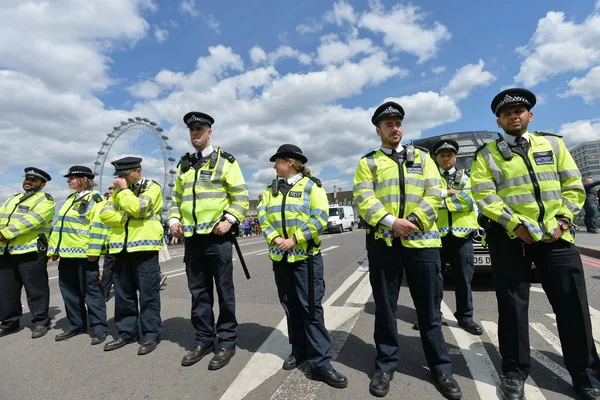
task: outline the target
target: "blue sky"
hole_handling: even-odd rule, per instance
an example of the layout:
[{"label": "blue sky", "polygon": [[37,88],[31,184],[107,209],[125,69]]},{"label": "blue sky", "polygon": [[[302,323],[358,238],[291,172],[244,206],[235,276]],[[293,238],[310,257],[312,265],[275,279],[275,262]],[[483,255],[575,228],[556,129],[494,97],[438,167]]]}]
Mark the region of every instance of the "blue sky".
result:
[{"label": "blue sky", "polygon": [[[92,166],[102,141],[119,121],[136,116],[150,118],[164,128],[176,158],[192,148],[181,116],[193,109],[207,112],[215,118],[212,142],[237,156],[254,198],[275,175],[268,159],[281,143],[295,143],[305,151],[314,170],[330,192],[334,184],[350,190],[353,172],[361,155],[378,146],[378,139],[369,120],[374,108],[387,99],[397,100],[406,108],[405,139],[469,130],[498,130],[489,106],[494,95],[508,86],[527,87],[539,96],[532,128],[563,134],[568,145],[600,138],[600,1],[538,1],[525,3],[420,1],[416,3],[388,1],[249,1],[228,3],[192,1],[122,0],[81,2],[77,0],[7,0],[0,4],[0,85],[0,131],[2,164],[0,168],[0,200],[20,190],[23,167],[33,165],[46,169],[56,178],[46,188],[59,199],[69,193],[61,175],[73,164]],[[107,159],[134,154],[145,158],[145,174],[162,182],[162,161],[154,140],[144,133],[125,135],[117,141]],[[106,174],[102,190],[111,178]]]}]

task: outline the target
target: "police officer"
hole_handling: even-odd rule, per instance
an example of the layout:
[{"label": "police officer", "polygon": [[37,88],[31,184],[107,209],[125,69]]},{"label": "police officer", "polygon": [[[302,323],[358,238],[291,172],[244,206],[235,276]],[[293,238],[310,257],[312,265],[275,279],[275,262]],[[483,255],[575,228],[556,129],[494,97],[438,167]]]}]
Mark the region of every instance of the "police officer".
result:
[{"label": "police officer", "polygon": [[347,378],[332,367],[332,347],[330,338],[324,323],[324,314],[321,302],[324,295],[323,260],[320,250],[321,241],[319,235],[327,224],[328,216],[328,201],[326,193],[319,180],[311,177],[309,169],[304,166],[307,161],[300,148],[291,144],[283,144],[271,158],[278,177],[263,194],[261,202],[257,209],[264,235],[269,246],[269,256],[273,262],[274,275],[280,301],[287,317],[289,340],[293,350],[283,364],[283,369],[288,370],[293,369],[303,361],[308,360],[309,369],[313,379],[322,381],[335,388],[345,388],[348,384]]},{"label": "police officer", "polygon": [[105,301],[99,278],[99,257],[106,239],[108,227],[100,221],[100,212],[106,201],[93,187],[94,174],[90,168],[83,166],[72,166],[65,176],[70,189],[74,190],[60,209],[57,222],[50,237],[48,254],[54,262],[59,259],[59,286],[64,300],[66,313],[69,325],[65,332],[59,334],[55,337],[55,341],[62,341],[86,332],[89,317],[91,344],[96,345],[104,342],[108,332]]},{"label": "police officer", "polygon": [[584,222],[586,226],[587,232],[595,234],[599,233],[597,228],[598,212],[598,195],[593,190],[594,187],[600,185],[600,181],[593,182],[592,178],[587,177],[583,183],[586,196],[586,199],[583,206],[585,214],[584,217]]},{"label": "police officer", "polygon": [[55,203],[51,195],[41,192],[52,176],[39,168],[27,167],[23,187],[24,192],[11,196],[0,209],[0,337],[15,332],[19,329],[19,320],[22,314],[21,289],[25,287],[29,307],[34,327],[32,334],[33,339],[44,336],[50,327],[49,306],[49,292],[47,268],[47,237],[50,233],[55,209]]},{"label": "police officer", "polygon": [[499,348],[502,359],[501,393],[505,399],[524,399],[524,382],[531,368],[528,317],[530,266],[533,261],[540,272],[542,285],[555,313],[566,368],[570,373],[576,392],[584,399],[600,399],[600,363],[593,339],[582,262],[569,226],[583,204],[585,196],[579,171],[563,141],[556,135],[540,133],[532,134],[528,132],[528,124],[534,119],[531,109],[536,103],[536,96],[526,89],[514,88],[500,92],[492,101],[491,108],[497,119],[497,124],[506,134],[494,142],[487,143],[478,150],[471,172],[472,193],[481,212],[492,221],[486,235],[490,251],[499,315],[498,320]]},{"label": "police officer", "polygon": [[[104,258],[101,279],[101,283],[104,296],[106,302],[108,302],[110,298],[110,293],[113,283],[112,267],[114,263],[113,256],[108,253],[108,239],[105,244],[106,248],[106,253],[104,256]],[[110,186],[105,194],[105,199],[109,200],[115,190],[115,186]],[[110,232],[107,232],[107,240],[110,236]]]},{"label": "police officer", "polygon": [[[126,157],[112,162],[115,168],[114,178],[115,191],[100,214],[101,221],[112,228],[109,240],[109,252],[116,259],[113,267],[115,304],[115,324],[118,330],[118,337],[104,346],[105,352],[118,349],[138,339],[138,314],[140,316],[143,339],[138,351],[139,356],[153,352],[159,342],[162,331],[162,323],[160,315],[160,267],[158,261],[158,252],[162,246],[163,231],[160,219],[163,205],[162,191],[159,184],[142,176],[141,158],[133,157]],[[138,296],[138,291],[140,308],[138,313]]]},{"label": "police officer", "polygon": [[[189,129],[191,142],[197,152],[191,154],[187,153],[182,157],[178,168],[172,207],[169,214],[169,223],[172,235],[177,238],[185,237],[185,262],[189,288],[192,298],[191,322],[196,332],[195,347],[183,357],[181,364],[190,367],[213,350],[214,338],[218,336],[218,349],[208,365],[209,370],[217,370],[227,365],[235,353],[238,325],[235,313],[235,297],[233,281],[232,244],[232,227],[242,221],[249,206],[249,198],[245,181],[238,163],[232,155],[211,145],[210,140],[214,118],[201,112],[189,112],[182,119]],[[215,285],[219,299],[219,314],[215,329],[213,284]]]},{"label": "police officer", "polygon": [[441,258],[443,267],[449,261],[453,273],[455,288],[456,311],[454,315],[462,328],[473,335],[481,335],[483,332],[481,327],[473,321],[473,303],[471,287],[471,283],[474,273],[473,232],[479,228],[477,221],[477,213],[472,196],[469,176],[467,171],[463,169],[459,170],[455,168],[459,146],[457,142],[449,139],[439,141],[432,147],[440,173],[444,179],[446,188],[442,190],[442,199],[438,216],[437,225],[442,239]]},{"label": "police officer", "polygon": [[452,363],[445,344],[439,311],[442,292],[442,280],[439,248],[441,247],[440,235],[435,222],[440,204],[442,183],[438,169],[426,150],[409,145],[401,145],[404,110],[399,104],[390,101],[378,106],[371,120],[381,141],[381,148],[371,152],[361,158],[354,177],[353,193],[361,216],[367,223],[369,232],[367,249],[370,279],[376,309],[374,335],[376,349],[375,372],[370,384],[370,393],[383,398],[388,392],[391,379],[400,362],[396,314],[399,291],[404,271],[406,270],[407,280],[417,313],[422,344],[435,386],[443,396],[449,399],[459,399],[463,396],[459,386],[452,375]]}]

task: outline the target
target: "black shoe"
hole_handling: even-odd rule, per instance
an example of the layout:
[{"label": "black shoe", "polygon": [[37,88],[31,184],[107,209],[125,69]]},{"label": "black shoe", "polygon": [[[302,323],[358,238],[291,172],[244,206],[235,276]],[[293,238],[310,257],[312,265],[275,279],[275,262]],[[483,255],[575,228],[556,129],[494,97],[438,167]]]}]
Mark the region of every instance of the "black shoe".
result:
[{"label": "black shoe", "polygon": [[348,385],[348,381],[346,377],[342,374],[338,372],[334,369],[326,372],[312,377],[315,380],[321,381],[334,388],[346,388]]},{"label": "black shoe", "polygon": [[217,351],[214,356],[210,361],[208,367],[209,370],[217,370],[227,365],[232,357],[235,355],[236,351],[235,347],[230,348],[222,348]]},{"label": "black shoe", "polygon": [[370,393],[374,396],[379,397],[383,397],[387,395],[389,391],[390,382],[393,378],[393,373],[384,373],[380,371],[377,371],[371,380],[369,388]]},{"label": "black shoe", "polygon": [[436,387],[439,392],[447,399],[454,400],[458,400],[462,398],[462,393],[460,388],[458,384],[452,375],[444,374],[439,375],[432,375],[433,380]]},{"label": "black shoe", "polygon": [[524,381],[520,379],[512,377],[501,375],[500,377],[501,381],[500,385],[500,389],[503,399],[508,400],[520,400],[524,399]]},{"label": "black shoe", "polygon": [[32,332],[31,338],[34,339],[40,338],[46,335],[49,329],[49,327],[47,326],[35,326]]},{"label": "black shoe", "polygon": [[464,329],[466,331],[474,335],[482,335],[483,331],[481,327],[476,323],[472,321],[465,321],[463,322],[459,322],[458,325]]},{"label": "black shoe", "polygon": [[210,345],[205,347],[197,346],[187,353],[183,358],[181,362],[181,366],[190,366],[196,363],[202,359],[205,355],[213,351],[213,347],[214,346]]},{"label": "black shoe", "polygon": [[295,355],[291,354],[284,360],[282,368],[285,370],[291,370],[296,368],[298,364]]},{"label": "black shoe", "polygon": [[150,353],[155,350],[160,340],[154,341],[156,340],[144,340],[140,346],[138,351],[138,355],[145,355]]},{"label": "black shoe", "polygon": [[416,331],[420,330],[420,327],[418,321],[415,321],[413,324],[412,329],[414,330],[418,330]]},{"label": "black shoe", "polygon": [[97,345],[102,343],[106,340],[107,336],[107,334],[106,332],[102,334],[95,337],[92,337],[91,344],[92,345]]},{"label": "black shoe", "polygon": [[65,332],[58,334],[55,337],[55,341],[61,341],[66,340],[73,337],[78,335],[82,333],[81,331],[65,331]]},{"label": "black shoe", "polygon": [[574,389],[581,399],[586,400],[600,400],[600,390],[597,388],[587,387],[575,386]]},{"label": "black shoe", "polygon": [[17,326],[15,327],[0,327],[0,337],[9,335],[10,334],[17,332],[19,329],[19,327]]},{"label": "black shoe", "polygon": [[132,343],[135,341],[132,339],[126,339],[118,338],[105,344],[104,349],[104,351],[111,351],[119,349],[123,347],[128,344]]}]

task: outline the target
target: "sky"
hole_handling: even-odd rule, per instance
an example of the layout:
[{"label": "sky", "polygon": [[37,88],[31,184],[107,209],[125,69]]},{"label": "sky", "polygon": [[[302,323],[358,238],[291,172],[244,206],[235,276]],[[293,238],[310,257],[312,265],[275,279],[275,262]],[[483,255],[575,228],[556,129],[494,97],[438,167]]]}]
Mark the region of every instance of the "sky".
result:
[{"label": "sky", "polygon": [[[377,0],[329,1],[252,0],[229,2],[186,0],[2,0],[0,8],[0,201],[20,191],[25,166],[41,167],[54,177],[45,190],[59,200],[70,194],[63,176],[71,165],[93,166],[102,143],[120,121],[135,117],[148,118],[163,128],[174,158],[193,151],[182,116],[191,110],[206,112],[215,119],[211,143],[234,155],[242,168],[252,200],[262,192],[275,175],[270,158],[281,144],[292,143],[301,147],[312,170],[330,193],[334,186],[351,191],[354,170],[360,157],[381,144],[370,119],[375,108],[386,100],[398,101],[405,109],[403,141],[446,133],[475,130],[499,131],[489,105],[496,93],[511,86],[532,89],[538,99],[530,129],[561,134],[569,147],[600,136],[600,1],[475,2],[422,0],[417,3]],[[101,191],[110,184],[111,161],[132,154],[143,158],[144,175],[163,183],[163,156],[154,137],[148,132],[134,131],[121,135],[107,156]]]}]

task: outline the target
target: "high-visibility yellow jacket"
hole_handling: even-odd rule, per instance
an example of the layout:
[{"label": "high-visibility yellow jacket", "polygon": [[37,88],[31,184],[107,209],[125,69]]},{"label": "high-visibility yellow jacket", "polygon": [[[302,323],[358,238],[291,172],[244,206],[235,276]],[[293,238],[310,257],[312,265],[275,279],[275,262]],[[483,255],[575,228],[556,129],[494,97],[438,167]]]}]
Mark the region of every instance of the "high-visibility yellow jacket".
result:
[{"label": "high-visibility yellow jacket", "polygon": [[414,162],[410,164],[403,160],[401,165],[380,149],[373,151],[361,158],[354,176],[353,191],[360,215],[375,232],[374,239],[383,239],[389,247],[393,244],[392,228],[379,223],[388,214],[401,218],[405,218],[412,214],[416,216],[423,230],[416,231],[409,235],[401,238],[402,243],[405,247],[418,248],[437,248],[441,246],[440,234],[436,224],[437,214],[441,200],[442,181],[438,168],[425,149],[416,148]]},{"label": "high-visibility yellow jacket", "polygon": [[84,258],[90,256],[100,256],[109,231],[108,226],[100,221],[100,212],[106,203],[103,197],[96,191],[92,191],[77,199],[77,192],[70,195],[59,211],[58,218],[50,237],[48,255],[66,258]]},{"label": "high-visibility yellow jacket", "polygon": [[109,254],[117,254],[124,250],[130,253],[142,251],[159,251],[162,246],[163,231],[160,214],[163,206],[162,190],[159,184],[151,180],[142,180],[140,187],[134,188],[135,193],[129,189],[116,189],[101,211],[100,216],[101,222],[112,227],[109,240]]},{"label": "high-visibility yellow jacket", "polygon": [[321,241],[319,235],[327,224],[329,207],[326,193],[318,179],[304,176],[292,186],[285,196],[279,191],[276,196],[272,194],[271,185],[263,194],[262,199],[257,209],[260,222],[263,233],[269,246],[269,257],[275,261],[281,261],[285,254],[274,242],[274,238],[281,237],[285,239],[294,237],[297,244],[288,252],[287,261],[291,263],[306,259],[311,253],[307,252],[311,246],[312,255],[318,254]]},{"label": "high-visibility yellow jacket", "polygon": [[209,234],[225,213],[233,215],[238,221],[242,221],[249,206],[249,198],[245,180],[238,163],[232,155],[217,148],[204,164],[200,164],[194,155],[185,154],[177,170],[177,175],[173,197],[173,205],[170,210],[168,218],[174,218],[180,220],[184,228],[184,237],[191,237],[194,233],[201,234]]},{"label": "high-visibility yellow jacket", "polygon": [[477,210],[472,195],[470,178],[466,170],[458,170],[448,181],[442,176],[443,182],[447,182],[447,188],[461,190],[458,194],[446,197],[442,200],[436,223],[442,237],[446,236],[449,233],[457,237],[465,237],[479,228],[477,221]]},{"label": "high-visibility yellow jacket", "polygon": [[[530,146],[525,159],[513,152],[511,160],[505,160],[498,149],[496,141],[488,143],[479,150],[471,169],[472,192],[479,208],[483,214],[504,227],[511,238],[516,238],[515,229],[522,224],[528,229],[534,240],[539,241],[549,239],[557,228],[557,218],[563,218],[572,221],[575,214],[579,212],[584,202],[585,196],[580,173],[571,155],[560,137],[547,134],[529,134]],[[563,232],[561,238],[572,243],[574,238],[568,229]]]},{"label": "high-visibility yellow jacket", "polygon": [[9,243],[0,242],[0,256],[6,252],[13,254],[22,254],[32,252],[37,252],[38,235],[42,233],[46,239],[51,233],[51,223],[54,215],[55,207],[54,199],[48,193],[38,192],[28,193],[19,193],[7,199],[0,209],[0,232]]}]

